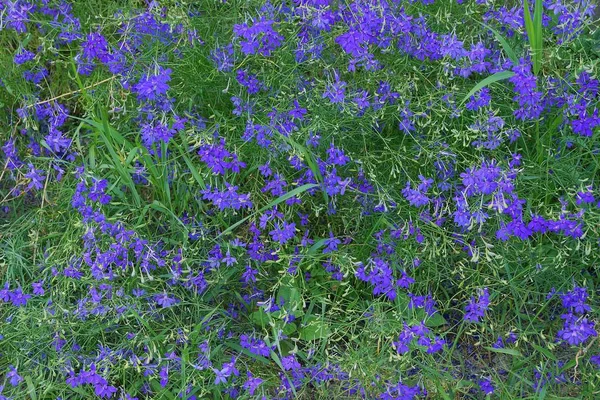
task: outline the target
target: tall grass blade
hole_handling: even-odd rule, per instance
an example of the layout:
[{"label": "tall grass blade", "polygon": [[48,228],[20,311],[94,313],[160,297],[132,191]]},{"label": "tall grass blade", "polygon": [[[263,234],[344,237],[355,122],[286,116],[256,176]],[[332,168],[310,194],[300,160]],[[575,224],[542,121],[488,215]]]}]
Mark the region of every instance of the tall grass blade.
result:
[{"label": "tall grass blade", "polygon": [[536,0],[534,8],[534,16],[533,20],[534,22],[535,38],[536,40],[534,52],[534,72],[537,76],[541,68],[543,49],[543,27],[542,23],[543,17],[543,0]]},{"label": "tall grass blade", "polygon": [[501,45],[504,51],[510,60],[516,65],[519,61],[517,54],[507,41],[498,31],[486,24],[479,23],[487,29],[491,31],[496,39]]},{"label": "tall grass blade", "polygon": [[514,72],[510,71],[501,71],[487,77],[474,86],[469,92],[463,99],[460,104],[461,105],[465,103],[470,97],[478,91],[487,86],[499,81],[508,79],[514,75]]}]

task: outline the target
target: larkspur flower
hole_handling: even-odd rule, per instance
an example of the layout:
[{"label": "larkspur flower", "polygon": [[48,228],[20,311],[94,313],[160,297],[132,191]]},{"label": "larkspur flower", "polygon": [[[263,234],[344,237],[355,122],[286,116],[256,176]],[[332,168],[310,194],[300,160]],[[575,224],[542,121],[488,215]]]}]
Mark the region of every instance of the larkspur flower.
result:
[{"label": "larkspur flower", "polygon": [[281,46],[285,38],[274,29],[275,21],[263,17],[251,24],[234,24],[233,31],[236,37],[240,39],[240,46],[243,53],[247,55],[256,54],[260,54],[264,56],[270,56],[274,50]]},{"label": "larkspur flower", "polygon": [[170,296],[165,292],[163,293],[155,296],[154,299],[155,300],[157,304],[164,308],[169,307],[175,304],[179,303],[179,301],[177,298]]},{"label": "larkspur flower", "polygon": [[155,74],[155,71],[150,71],[143,75],[133,89],[137,95],[139,101],[150,101],[157,100],[162,96],[166,94],[170,87],[168,83],[171,79],[172,69],[159,67]]},{"label": "larkspur flower", "polygon": [[295,237],[296,224],[294,222],[288,223],[284,221],[281,224],[276,222],[275,228],[269,232],[273,240],[278,242],[283,245]]},{"label": "larkspur flower", "polygon": [[488,308],[490,304],[489,293],[488,288],[484,288],[479,290],[478,291],[478,296],[477,300],[474,296],[470,299],[468,304],[465,308],[466,312],[464,316],[465,321],[474,322],[480,322]]},{"label": "larkspur flower", "polygon": [[11,385],[14,386],[20,385],[18,384],[23,381],[23,379],[18,373],[15,367],[11,365],[10,364],[9,369],[9,370],[6,374],[6,378],[8,378]]},{"label": "larkspur flower", "polygon": [[557,334],[558,338],[565,341],[570,345],[577,346],[587,341],[591,337],[597,336],[597,333],[595,329],[595,322],[585,317],[578,317],[572,314],[566,314],[561,317],[564,319],[564,324],[563,329],[559,330]]},{"label": "larkspur flower", "polygon": [[42,175],[45,171],[36,169],[30,162],[29,167],[29,171],[25,175],[26,178],[29,179],[29,183],[27,187],[29,189],[41,190],[44,186],[44,181],[46,177]]},{"label": "larkspur flower", "polygon": [[479,381],[479,385],[480,389],[483,394],[488,395],[493,394],[495,390],[494,386],[493,386],[491,378],[485,378]]}]

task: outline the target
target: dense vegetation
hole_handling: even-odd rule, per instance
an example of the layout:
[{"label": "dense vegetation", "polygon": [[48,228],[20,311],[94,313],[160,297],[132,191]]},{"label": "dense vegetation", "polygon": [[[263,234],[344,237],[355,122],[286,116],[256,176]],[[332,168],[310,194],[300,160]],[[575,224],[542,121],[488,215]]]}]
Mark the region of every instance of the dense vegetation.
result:
[{"label": "dense vegetation", "polygon": [[406,399],[519,398],[542,399],[592,399],[600,397],[600,351],[597,340],[600,257],[599,33],[594,19],[595,5],[589,0],[292,0],[116,1],[0,0],[0,399]]}]

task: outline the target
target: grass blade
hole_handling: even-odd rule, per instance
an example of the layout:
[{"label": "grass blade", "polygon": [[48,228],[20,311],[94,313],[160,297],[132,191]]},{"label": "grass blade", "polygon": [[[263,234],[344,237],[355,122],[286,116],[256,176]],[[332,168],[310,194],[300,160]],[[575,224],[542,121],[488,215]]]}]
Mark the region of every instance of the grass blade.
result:
[{"label": "grass blade", "polygon": [[108,116],[105,110],[101,109],[99,113],[101,117],[101,124],[95,125],[99,133],[101,138],[104,143],[112,161],[114,167],[127,187],[129,188],[133,196],[136,207],[141,207],[141,199],[129,172],[126,170],[126,166],[122,163],[121,159],[118,155],[110,139],[112,136],[108,121]]},{"label": "grass blade", "polygon": [[478,91],[487,86],[491,85],[491,84],[499,81],[508,79],[514,75],[514,72],[510,71],[501,71],[487,77],[481,81],[476,85],[471,90],[463,99],[460,104],[461,105],[465,103],[470,97]]},{"label": "grass blade", "polygon": [[288,199],[306,191],[319,186],[318,184],[306,184],[292,190],[289,192],[279,197],[257,211],[247,216],[241,220],[230,226],[217,236],[217,239],[222,236],[230,232],[253,216],[266,210]]},{"label": "grass blade", "polygon": [[534,17],[533,19],[535,35],[534,62],[534,72],[537,76],[541,67],[542,60],[543,46],[543,27],[542,23],[543,17],[543,0],[536,0],[534,8]]},{"label": "grass blade", "polygon": [[501,45],[505,52],[508,57],[515,65],[518,64],[519,60],[515,52],[510,45],[502,35],[496,30],[488,25],[481,23],[485,28],[491,31],[496,39]]}]

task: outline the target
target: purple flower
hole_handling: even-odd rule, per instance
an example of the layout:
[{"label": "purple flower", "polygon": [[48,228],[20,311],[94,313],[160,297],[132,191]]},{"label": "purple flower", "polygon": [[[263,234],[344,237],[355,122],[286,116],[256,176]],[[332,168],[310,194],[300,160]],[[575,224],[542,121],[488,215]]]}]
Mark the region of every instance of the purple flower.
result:
[{"label": "purple flower", "polygon": [[381,400],[412,400],[423,393],[418,386],[411,386],[405,385],[400,382],[394,385],[388,385],[385,392],[380,394],[377,398]]},{"label": "purple flower", "polygon": [[27,187],[29,189],[34,189],[39,190],[44,187],[43,180],[44,182],[46,176],[42,175],[45,171],[36,169],[33,164],[29,163],[29,171],[25,175],[30,181]]},{"label": "purple flower", "polygon": [[223,72],[228,72],[232,70],[235,62],[233,46],[231,43],[226,46],[220,47],[215,48],[211,53],[211,58],[213,62],[216,66],[217,70]]},{"label": "purple flower", "polygon": [[515,117],[520,120],[529,120],[539,118],[543,110],[542,93],[537,90],[537,83],[536,78],[531,71],[531,64],[529,60],[521,59],[518,65],[513,67],[514,75],[509,79],[514,85],[514,90],[516,94],[514,100],[519,104],[519,108],[514,111]]},{"label": "purple flower", "polygon": [[20,168],[23,164],[19,158],[14,137],[6,141],[2,147],[2,149],[5,154],[6,158],[6,163],[9,170],[14,170]]},{"label": "purple flower", "polygon": [[199,148],[198,153],[202,161],[206,163],[211,170],[216,174],[223,175],[229,170],[236,173],[239,173],[241,169],[246,167],[245,163],[238,160],[238,156],[234,153],[228,151],[225,147],[225,141],[222,137],[219,144],[209,144],[203,145]]},{"label": "purple flower", "polygon": [[11,295],[10,300],[13,305],[17,307],[24,306],[28,303],[27,302],[31,297],[31,295],[23,293],[22,288],[18,288],[13,291]]},{"label": "purple flower", "polygon": [[236,76],[237,81],[243,86],[246,87],[247,91],[250,95],[259,93],[263,89],[265,88],[262,82],[257,79],[256,75],[250,73],[246,70],[241,69],[237,71]]},{"label": "purple flower", "polygon": [[104,382],[105,383],[100,383],[95,385],[95,394],[100,397],[103,398],[112,398],[115,393],[117,392],[117,388]]},{"label": "purple flower", "polygon": [[257,377],[253,377],[252,373],[249,371],[247,371],[247,379],[243,386],[243,388],[247,390],[250,396],[253,396],[258,387],[262,384],[263,380],[262,379]]},{"label": "purple flower", "polygon": [[166,292],[161,293],[163,294],[155,295],[154,298],[155,302],[164,308],[169,307],[175,304],[179,303],[179,301],[177,298],[168,296]]},{"label": "purple flower", "polygon": [[261,17],[261,19],[257,21],[252,25],[244,24],[234,24],[233,31],[236,37],[241,39],[240,44],[242,52],[247,55],[258,54],[268,56],[283,43],[284,37],[276,31],[274,30],[273,26],[275,22]]},{"label": "purple flower", "polygon": [[240,346],[246,349],[252,353],[258,355],[265,357],[269,357],[272,349],[262,340],[257,338],[253,338],[244,334],[240,336]]},{"label": "purple flower", "polygon": [[585,191],[581,191],[577,193],[576,198],[576,204],[578,205],[587,204],[595,202],[595,200],[592,192],[587,190]]},{"label": "purple flower", "polygon": [[254,269],[248,264],[243,274],[242,273],[241,281],[247,284],[256,282],[256,277],[258,274],[258,270]]},{"label": "purple flower", "polygon": [[468,304],[465,308],[466,314],[465,312],[464,319],[465,321],[474,322],[480,322],[481,318],[483,318],[489,306],[490,302],[488,288],[478,289],[478,296],[477,300],[473,295],[470,300]]},{"label": "purple flower", "polygon": [[397,295],[394,283],[395,283],[392,269],[388,263],[380,258],[375,258],[370,260],[367,266],[360,265],[356,272],[356,276],[362,281],[371,283],[373,286],[373,295],[385,295],[388,299],[393,300],[395,299]]},{"label": "purple flower", "polygon": [[227,190],[221,191],[217,189],[212,189],[208,184],[206,189],[202,191],[203,199],[212,201],[214,205],[218,207],[220,211],[230,208],[237,210],[244,208],[251,208],[252,204],[249,194],[237,194],[238,186],[234,186],[226,182],[225,185]]},{"label": "purple flower", "polygon": [[291,354],[287,356],[282,358],[281,361],[283,367],[286,371],[293,370],[297,370],[301,368],[302,367],[301,365],[294,354]]},{"label": "purple flower", "polygon": [[89,62],[97,58],[104,63],[108,61],[108,45],[107,41],[101,33],[98,32],[88,33],[86,40],[82,42],[82,54]]},{"label": "purple flower", "polygon": [[491,100],[490,92],[488,88],[483,88],[476,93],[476,94],[471,96],[469,100],[466,104],[465,107],[467,110],[476,111],[480,109],[489,105]]},{"label": "purple flower", "polygon": [[345,98],[345,89],[348,83],[341,81],[337,71],[334,71],[334,82],[330,83],[326,88],[325,92],[323,93],[322,97],[329,99],[332,104],[342,103]]},{"label": "purple flower", "polygon": [[35,53],[25,49],[24,49],[17,53],[14,57],[14,63],[18,65],[24,64],[26,62],[33,60],[35,56]]},{"label": "purple flower", "polygon": [[594,329],[595,325],[595,321],[589,321],[588,318],[583,317],[579,318],[571,313],[560,316],[565,320],[564,325],[562,330],[557,333],[557,337],[574,346],[584,343],[588,338],[597,336],[596,330]]},{"label": "purple flower", "polygon": [[480,389],[485,395],[489,395],[494,393],[494,388],[492,380],[488,377],[483,379],[479,381],[479,385]]},{"label": "purple flower", "polygon": [[563,307],[574,313],[583,314],[589,311],[591,311],[591,307],[586,303],[588,297],[587,288],[583,287],[579,287],[575,285],[573,289],[566,293],[560,295]]},{"label": "purple flower", "polygon": [[324,244],[323,254],[327,254],[338,250],[338,245],[341,244],[341,240],[335,237],[332,231],[330,231],[329,234],[329,238],[325,239]]},{"label": "purple flower", "polygon": [[159,372],[160,384],[163,388],[167,386],[169,379],[168,367],[167,366],[163,366]]},{"label": "purple flower", "polygon": [[166,69],[159,67],[155,74],[148,73],[142,77],[134,87],[133,89],[137,94],[138,100],[143,101],[150,101],[159,99],[166,94],[170,87],[168,84],[171,78],[172,69],[168,68]]},{"label": "purple flower", "polygon": [[33,294],[37,296],[41,296],[44,295],[45,292],[43,286],[43,281],[39,281],[41,282],[36,282],[32,283],[33,293]]},{"label": "purple flower", "polygon": [[296,225],[294,222],[290,223],[284,222],[275,224],[275,229],[271,230],[269,233],[273,240],[279,242],[280,244],[284,244],[295,237],[295,231]]},{"label": "purple flower", "polygon": [[15,367],[11,365],[9,367],[9,372],[6,373],[6,378],[8,378],[10,383],[13,386],[17,386],[21,381],[22,383],[23,379],[18,373]]}]

